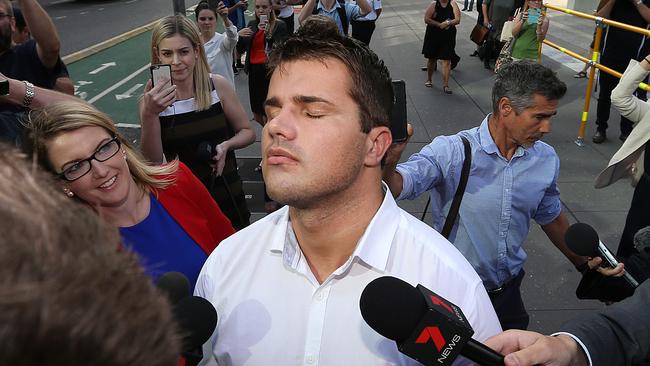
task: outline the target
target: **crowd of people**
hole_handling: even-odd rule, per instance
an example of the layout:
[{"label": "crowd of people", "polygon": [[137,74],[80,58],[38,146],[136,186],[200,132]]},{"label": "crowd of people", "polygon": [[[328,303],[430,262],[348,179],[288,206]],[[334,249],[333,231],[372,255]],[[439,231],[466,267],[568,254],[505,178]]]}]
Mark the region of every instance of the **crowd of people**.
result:
[{"label": "crowd of people", "polygon": [[[479,25],[489,29],[479,47],[485,67],[507,51],[508,61],[499,65],[492,90],[491,111],[473,128],[437,138],[406,159],[401,158],[408,142],[392,143],[391,122],[394,95],[390,70],[372,50],[372,36],[383,9],[380,0],[252,0],[253,14],[246,24],[247,0],[199,1],[193,18],[175,14],[159,20],[151,32],[151,64],[170,65],[170,79],[148,80],[139,103],[141,143],[135,147],[119,133],[111,117],[72,95],[72,81],[60,56],[60,41],[51,19],[36,0],[0,1],[0,138],[0,224],[9,235],[0,236],[1,294],[0,307],[0,335],[12,340],[0,346],[0,364],[40,364],[48,360],[34,352],[32,363],[17,362],[30,349],[62,347],[53,364],[172,365],[180,352],[180,330],[172,319],[172,310],[151,285],[167,272],[182,272],[194,294],[210,301],[218,312],[219,323],[205,347],[205,361],[221,365],[264,364],[417,364],[364,322],[359,311],[359,298],[366,285],[384,274],[425,286],[461,308],[477,339],[506,354],[505,364],[629,364],[650,359],[650,325],[645,315],[629,316],[647,305],[649,284],[642,284],[632,297],[583,321],[571,321],[552,338],[528,331],[529,318],[520,289],[527,255],[523,247],[533,219],[552,243],[581,272],[616,278],[624,275],[624,267],[600,268],[601,259],[577,255],[564,242],[569,223],[562,211],[558,186],[559,158],[553,147],[542,141],[568,88],[553,71],[537,62],[538,49],[550,26],[538,0],[478,0]],[[622,259],[639,253],[632,242],[636,232],[650,225],[646,144],[650,138],[647,102],[632,95],[650,71],[650,59],[619,52],[618,44],[604,45],[603,61],[629,65],[619,84],[601,80],[602,103],[612,102],[631,125],[620,137],[625,142],[595,182],[600,188],[632,173],[639,177],[618,253]],[[422,53],[427,60],[425,87],[433,87],[432,75],[441,64],[442,92],[452,94],[449,75],[458,62],[455,46],[462,11],[472,11],[473,0],[461,10],[454,0],[435,0],[425,9]],[[269,215],[252,224],[234,151],[255,143],[256,133],[234,87],[241,68],[247,75],[252,118],[261,125],[261,167]],[[631,22],[650,19],[650,10],[643,1],[610,0],[598,11]],[[412,199],[430,194],[434,221],[428,226],[397,206],[396,201]],[[460,187],[462,200],[448,234],[440,234]],[[598,133],[604,139],[607,118],[599,114]],[[156,351],[143,357],[134,347]],[[73,263],[77,257],[83,264],[75,275]],[[621,36],[614,32],[607,41],[617,43]],[[77,320],[89,327],[76,332]],[[303,5],[295,18],[294,5]]]}]

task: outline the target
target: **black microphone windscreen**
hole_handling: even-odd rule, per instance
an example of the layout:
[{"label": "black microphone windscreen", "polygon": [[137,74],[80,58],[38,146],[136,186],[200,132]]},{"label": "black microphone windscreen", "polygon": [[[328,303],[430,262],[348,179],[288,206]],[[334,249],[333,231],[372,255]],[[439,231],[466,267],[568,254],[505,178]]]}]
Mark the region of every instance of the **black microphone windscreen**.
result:
[{"label": "black microphone windscreen", "polygon": [[421,320],[428,308],[422,295],[417,289],[406,282],[395,277],[385,276],[371,281],[362,292],[360,300],[360,309],[363,318],[369,326],[384,337],[400,342],[408,338]]},{"label": "black microphone windscreen", "polygon": [[158,280],[156,284],[157,288],[166,296],[172,305],[177,304],[180,300],[189,296],[191,288],[190,283],[186,276],[179,272],[169,272],[162,275]]},{"label": "black microphone windscreen", "polygon": [[568,247],[575,253],[582,256],[588,256],[592,257],[598,255],[599,238],[597,233],[590,225],[583,223],[577,223],[570,226],[567,230],[565,236],[565,241]]},{"label": "black microphone windscreen", "polygon": [[200,161],[212,161],[213,156],[214,154],[213,147],[210,143],[206,141],[203,141],[198,144],[196,152],[196,158]]},{"label": "black microphone windscreen", "polygon": [[646,226],[638,230],[635,234],[633,240],[635,248],[641,253],[650,253],[650,226]]},{"label": "black microphone windscreen", "polygon": [[189,296],[179,301],[174,308],[174,314],[183,336],[183,352],[190,351],[201,347],[210,337],[216,328],[217,322],[217,312],[211,303],[205,299],[197,296]]}]

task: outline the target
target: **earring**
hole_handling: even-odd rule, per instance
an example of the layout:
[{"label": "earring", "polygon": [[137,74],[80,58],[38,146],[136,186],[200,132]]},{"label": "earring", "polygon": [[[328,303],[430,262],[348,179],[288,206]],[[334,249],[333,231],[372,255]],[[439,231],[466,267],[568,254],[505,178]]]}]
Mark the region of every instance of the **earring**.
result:
[{"label": "earring", "polygon": [[74,193],[70,190],[66,188],[63,190],[66,195],[70,198],[74,197]]},{"label": "earring", "polygon": [[124,160],[128,160],[127,159],[126,151],[124,150],[122,151]]}]

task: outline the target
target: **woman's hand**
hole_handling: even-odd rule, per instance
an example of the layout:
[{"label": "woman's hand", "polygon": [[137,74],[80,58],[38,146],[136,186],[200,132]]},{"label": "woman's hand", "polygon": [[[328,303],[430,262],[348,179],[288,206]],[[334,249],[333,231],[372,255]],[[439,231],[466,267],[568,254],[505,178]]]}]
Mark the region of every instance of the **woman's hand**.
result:
[{"label": "woman's hand", "polygon": [[225,166],[226,160],[226,156],[229,149],[229,146],[226,140],[216,146],[216,153],[212,158],[215,163],[211,164],[211,165],[216,176],[221,176],[222,173]]},{"label": "woman's hand", "polygon": [[439,28],[443,30],[448,29],[450,25],[450,21],[449,20],[445,20],[445,21],[439,23]]},{"label": "woman's hand", "polygon": [[247,27],[246,28],[242,28],[238,33],[238,34],[240,37],[249,38],[253,36],[253,32],[251,28]]},{"label": "woman's hand", "polygon": [[216,12],[216,13],[224,19],[228,17],[228,13],[229,9],[224,5],[223,1],[220,1],[217,7]]},{"label": "woman's hand", "polygon": [[168,107],[176,100],[176,86],[171,84],[171,80],[160,82],[157,86],[152,86],[152,82],[150,79],[146,84],[142,101],[142,113],[149,116],[153,115],[157,116]]}]

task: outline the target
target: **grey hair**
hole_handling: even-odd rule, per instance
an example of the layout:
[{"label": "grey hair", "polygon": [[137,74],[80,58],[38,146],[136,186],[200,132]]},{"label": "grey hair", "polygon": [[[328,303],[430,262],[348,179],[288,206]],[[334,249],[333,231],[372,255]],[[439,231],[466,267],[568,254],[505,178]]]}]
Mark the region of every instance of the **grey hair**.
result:
[{"label": "grey hair", "polygon": [[492,106],[494,114],[498,116],[498,104],[500,99],[504,97],[508,98],[511,105],[517,114],[521,113],[525,109],[532,106],[534,95],[539,95],[544,97],[549,100],[559,100],[565,95],[567,88],[565,83],[558,79],[557,75],[550,69],[535,62],[525,60],[514,62],[505,66],[499,70],[492,91]]}]

